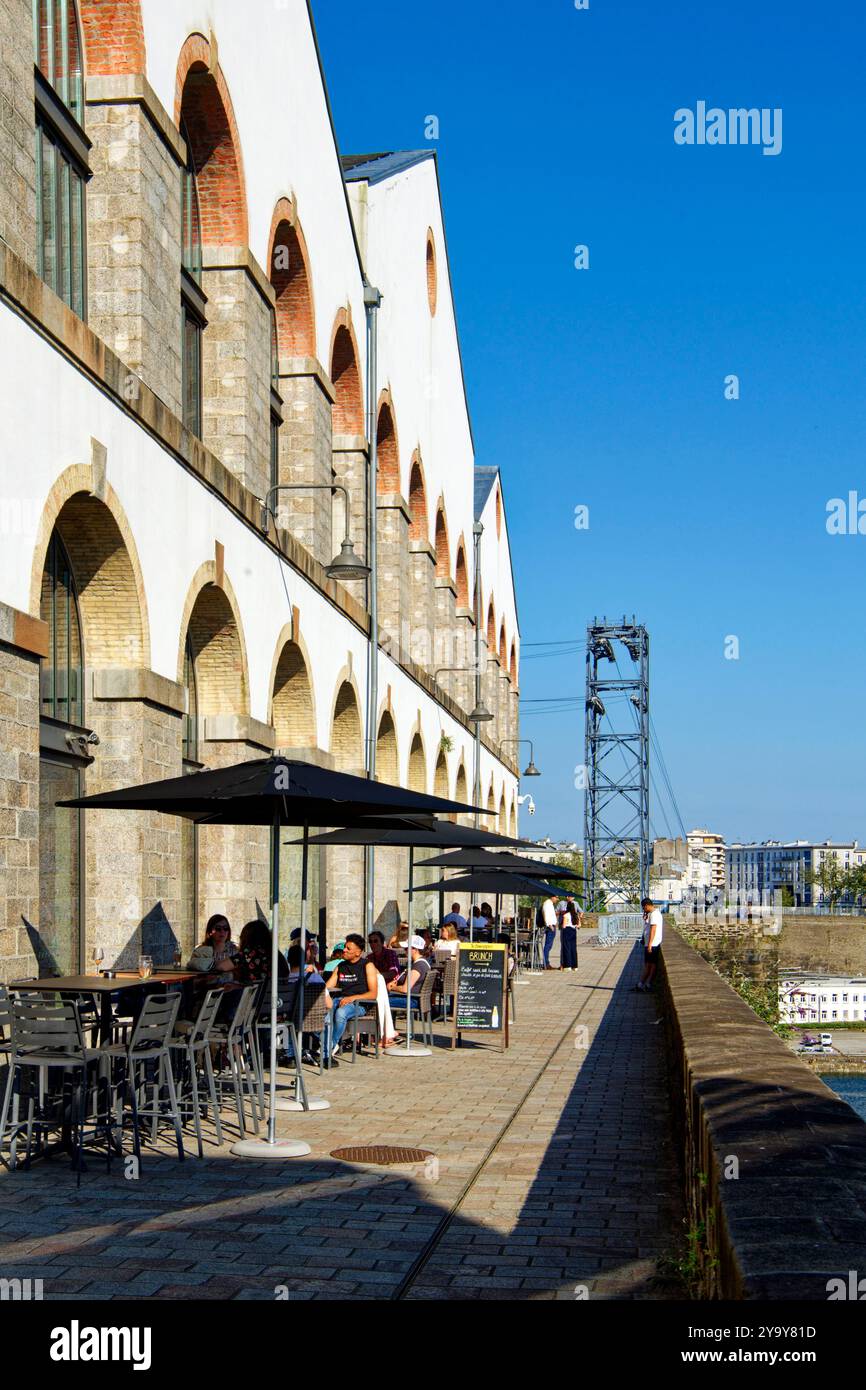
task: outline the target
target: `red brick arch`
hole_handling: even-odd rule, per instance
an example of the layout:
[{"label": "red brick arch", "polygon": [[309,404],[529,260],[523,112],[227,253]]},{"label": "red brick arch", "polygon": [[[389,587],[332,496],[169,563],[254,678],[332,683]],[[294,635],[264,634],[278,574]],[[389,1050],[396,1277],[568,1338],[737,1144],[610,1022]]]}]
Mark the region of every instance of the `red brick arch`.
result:
[{"label": "red brick arch", "polygon": [[450,566],[450,550],[446,515],[444,506],[444,502],[441,498],[437,508],[435,530],[436,578],[449,578],[451,573]]},{"label": "red brick arch", "polygon": [[468,578],[465,554],[465,546],[462,534],[458,543],[455,570],[455,576],[457,591],[456,603],[458,607],[469,608]]},{"label": "red brick arch", "polygon": [[364,435],[364,411],[357,345],[350,315],[344,308],[337,315],[332,333],[330,360],[330,376],[335,389],[335,398],[332,410],[333,433],[339,435]]},{"label": "red brick arch", "polygon": [[275,311],[279,355],[290,357],[314,356],[316,351],[315,316],[307,247],[295,205],[286,198],[280,198],[273,213],[269,242],[268,262],[270,277],[276,296]]},{"label": "red brick arch", "polygon": [[495,654],[496,650],[496,636],[495,611],[493,598],[491,597],[488,608],[487,621],[487,644],[488,650],[491,654]]},{"label": "red brick arch", "polygon": [[505,623],[503,618],[500,628],[499,649],[499,656],[501,665],[503,671],[507,672],[507,648]]},{"label": "red brick arch", "polygon": [[377,494],[399,493],[400,489],[399,446],[394,409],[390,392],[387,388],[380,396],[377,419]]},{"label": "red brick arch", "polygon": [[510,659],[510,675],[512,684],[516,689],[517,685],[517,668],[516,649],[514,641],[512,641]]},{"label": "red brick arch", "polygon": [[246,246],[248,242],[248,219],[241,147],[231,99],[221,69],[210,70],[211,54],[209,41],[198,32],[188,37],[182,48],[177,69],[175,101],[175,121],[186,129],[190,145],[190,153],[196,177],[204,246]]},{"label": "red brick arch", "polygon": [[88,76],[146,74],[146,54],[140,0],[77,0],[85,47],[85,71]]},{"label": "red brick arch", "polygon": [[429,540],[429,533],[426,494],[423,466],[419,449],[413,455],[410,473],[409,492],[410,520],[410,540]]}]

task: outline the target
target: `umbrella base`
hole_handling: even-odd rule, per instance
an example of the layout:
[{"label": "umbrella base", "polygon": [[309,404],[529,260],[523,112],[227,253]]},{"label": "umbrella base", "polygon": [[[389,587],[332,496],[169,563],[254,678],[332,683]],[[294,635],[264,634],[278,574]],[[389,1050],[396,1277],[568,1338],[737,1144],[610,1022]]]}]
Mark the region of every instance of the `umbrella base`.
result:
[{"label": "umbrella base", "polygon": [[395,1057],[425,1057],[433,1055],[431,1049],[415,1043],[397,1045],[386,1050],[388,1056]]},{"label": "umbrella base", "polygon": [[[275,1105],[276,1111],[304,1112],[305,1108],[301,1100],[284,1098],[277,1098]],[[321,1111],[331,1108],[331,1102],[323,1097],[308,1097],[306,1109],[310,1111]]]},{"label": "umbrella base", "polygon": [[261,1160],[282,1160],[307,1156],[311,1153],[310,1145],[304,1142],[290,1139],[278,1139],[273,1144],[261,1139],[249,1139],[238,1141],[232,1145],[230,1151],[233,1155]]}]

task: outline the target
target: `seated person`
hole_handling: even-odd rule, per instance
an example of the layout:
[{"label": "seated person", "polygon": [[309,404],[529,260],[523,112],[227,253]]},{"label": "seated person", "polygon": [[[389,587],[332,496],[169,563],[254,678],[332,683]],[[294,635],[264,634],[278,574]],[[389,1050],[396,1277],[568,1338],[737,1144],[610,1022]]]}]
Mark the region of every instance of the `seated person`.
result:
[{"label": "seated person", "polygon": [[414,998],[418,995],[420,988],[431,968],[423,953],[425,944],[421,936],[413,935],[409,942],[411,965],[401,973],[397,980],[388,985],[388,991],[392,1001],[405,1003],[407,994],[407,973],[409,973],[408,988]]},{"label": "seated person", "polygon": [[[244,985],[270,978],[272,958],[272,939],[271,932],[267,924],[257,918],[247,923],[242,930],[239,940],[239,952],[234,961],[235,979]],[[283,953],[277,952],[278,976],[285,979],[288,974],[288,967]]]},{"label": "seated person", "polygon": [[384,978],[387,983],[396,978],[400,971],[400,962],[395,950],[384,945],[384,934],[377,930],[369,934],[368,941],[370,949],[367,959],[374,964],[377,970]]},{"label": "seated person", "polygon": [[376,1003],[378,988],[378,973],[374,964],[369,960],[364,959],[364,938],[357,934],[349,934],[345,941],[342,959],[336,962],[332,971],[325,976],[329,991],[334,998],[334,1006],[332,1032],[332,1061],[336,1060],[343,1034],[350,1019],[366,1014],[366,1005]]},{"label": "seated person", "polygon": [[345,940],[340,940],[335,943],[327,960],[322,968],[322,974],[327,977],[338,963],[343,960],[344,956]]},{"label": "seated person", "polygon": [[207,922],[205,934],[205,943],[212,945],[214,952],[214,970],[218,972],[231,972],[234,968],[234,961],[240,949],[231,939],[231,928],[227,917],[221,914],[214,914]]},{"label": "seated person", "polygon": [[432,932],[429,928],[424,928],[417,933],[424,942],[423,956],[429,961],[433,960],[435,952],[435,940]]},{"label": "seated person", "polygon": [[450,912],[444,917],[441,924],[443,929],[447,926],[455,928],[458,936],[465,933],[469,927],[466,918],[461,914],[459,901],[452,903]]},{"label": "seated person", "polygon": [[407,922],[401,920],[397,929],[387,943],[389,949],[402,950],[406,949],[407,941],[409,934],[409,927]]},{"label": "seated person", "polygon": [[482,913],[478,905],[474,905],[471,911],[471,925],[474,933],[476,934],[484,930],[488,924],[488,920]]},{"label": "seated person", "polygon": [[441,929],[438,941],[436,943],[436,955],[456,955],[459,949],[458,928],[447,920]]}]

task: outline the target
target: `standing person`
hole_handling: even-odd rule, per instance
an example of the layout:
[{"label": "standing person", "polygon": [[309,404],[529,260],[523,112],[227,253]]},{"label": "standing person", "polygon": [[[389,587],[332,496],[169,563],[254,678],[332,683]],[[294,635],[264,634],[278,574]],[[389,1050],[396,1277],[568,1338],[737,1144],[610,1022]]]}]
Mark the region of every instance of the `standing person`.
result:
[{"label": "standing person", "polygon": [[660,956],[663,933],[663,919],[661,911],[653,905],[653,901],[645,897],[642,901],[644,924],[643,938],[644,948],[644,964],[640,982],[635,986],[636,992],[651,992]]},{"label": "standing person", "polygon": [[554,894],[543,901],[541,912],[545,933],[543,952],[543,964],[544,970],[552,970],[556,969],[550,963],[550,952],[556,937],[557,917],[556,905],[558,901],[558,896]]},{"label": "standing person", "polygon": [[568,899],[565,903],[560,923],[561,959],[560,970],[576,971],[578,962],[577,951],[577,929],[579,918],[578,910],[572,900]]}]

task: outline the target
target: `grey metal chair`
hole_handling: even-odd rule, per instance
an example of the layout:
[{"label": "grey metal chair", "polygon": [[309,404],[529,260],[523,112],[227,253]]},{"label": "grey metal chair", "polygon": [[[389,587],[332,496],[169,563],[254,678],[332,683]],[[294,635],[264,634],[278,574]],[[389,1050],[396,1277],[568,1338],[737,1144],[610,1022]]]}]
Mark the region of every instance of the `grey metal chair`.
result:
[{"label": "grey metal chair", "polygon": [[179,1021],[169,1042],[170,1050],[181,1056],[183,1064],[178,1095],[178,1104],[182,1121],[185,1115],[192,1113],[199,1157],[203,1157],[203,1145],[201,1125],[202,1100],[209,1105],[213,1115],[217,1143],[222,1145],[222,1132],[211,1050],[211,1033],[223,995],[222,989],[217,988],[206,991],[195,1020],[191,1022]]},{"label": "grey metal chair", "polygon": [[[0,1151],[9,1129],[10,1141],[10,1170],[17,1164],[16,1142],[22,1130],[27,1134],[25,1166],[29,1166],[35,1131],[38,1145],[48,1132],[59,1129],[71,1131],[79,1186],[83,1164],[84,1133],[88,1104],[88,1070],[91,1059],[86,1050],[77,1008],[74,1001],[40,997],[14,998],[11,1002],[11,1046],[9,1052],[9,1068],[0,1118]],[[74,1083],[70,1093],[65,1084],[59,1102],[50,1084],[51,1072],[59,1069],[65,1078],[70,1075]],[[21,1081],[26,1075],[30,1082],[26,1119],[20,1119]],[[37,1090],[31,1088],[35,1079]]]},{"label": "grey metal chair", "polygon": [[344,1040],[349,1036],[352,1042],[351,1062],[355,1063],[357,1055],[359,1039],[372,1036],[374,1041],[374,1054],[377,1060],[380,1054],[381,1031],[378,1008],[375,1004],[370,1011],[364,1015],[354,1017],[348,1020],[344,1036]]},{"label": "grey metal chair", "polygon": [[231,1086],[235,1102],[240,1138],[246,1135],[245,1111],[246,1099],[250,1101],[250,1111],[254,1133],[259,1134],[259,1099],[252,1039],[253,1012],[259,989],[258,982],[243,987],[233,1018],[227,1023],[218,1023],[212,1027],[211,1038],[224,1044],[228,1066],[228,1076],[223,1069],[215,1076],[220,1095],[227,1084]]},{"label": "grey metal chair", "polygon": [[[180,993],[147,994],[127,1044],[115,1041],[88,1055],[99,1060],[110,1070],[113,1064],[119,1064],[122,1076],[114,1091],[113,1103],[122,1140],[126,1105],[129,1100],[133,1134],[133,1152],[141,1163],[140,1121],[150,1118],[152,1138],[156,1139],[161,1119],[170,1119],[174,1130],[179,1160],[184,1160],[182,1127],[169,1047],[181,1000]],[[164,1089],[168,1097],[167,1107],[162,1099]],[[150,1103],[147,1099],[148,1086],[152,1093]]]},{"label": "grey metal chair", "polygon": [[[430,968],[419,988],[412,990],[412,1018],[420,1021],[424,1038],[428,1045],[433,1046],[432,1017],[432,1006],[433,992],[436,981],[436,972]],[[407,1013],[407,998],[391,993],[389,997],[392,1013]]]}]

